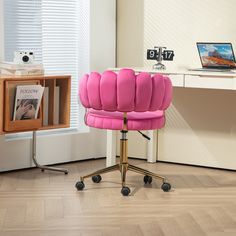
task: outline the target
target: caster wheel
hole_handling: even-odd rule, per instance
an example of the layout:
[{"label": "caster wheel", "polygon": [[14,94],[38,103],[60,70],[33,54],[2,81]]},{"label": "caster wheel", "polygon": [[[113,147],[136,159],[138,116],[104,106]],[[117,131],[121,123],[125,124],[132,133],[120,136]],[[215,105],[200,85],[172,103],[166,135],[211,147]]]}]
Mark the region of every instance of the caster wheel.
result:
[{"label": "caster wheel", "polygon": [[76,187],[78,191],[80,191],[84,189],[85,185],[83,182],[84,181],[78,181],[75,186]]},{"label": "caster wheel", "polygon": [[127,187],[122,187],[121,192],[123,196],[128,196],[130,192],[130,189]]},{"label": "caster wheel", "polygon": [[166,183],[163,183],[161,187],[164,192],[169,192],[171,188],[171,185],[169,183],[165,182]]},{"label": "caster wheel", "polygon": [[65,174],[66,176],[68,173],[68,171],[64,172]]},{"label": "caster wheel", "polygon": [[101,175],[94,175],[96,176],[92,176],[92,181],[95,183],[99,183],[102,179]]},{"label": "caster wheel", "polygon": [[41,169],[41,172],[44,172],[45,170],[46,169]]},{"label": "caster wheel", "polygon": [[143,179],[144,183],[147,184],[147,183],[151,184],[152,182],[152,177],[147,175],[145,175]]}]

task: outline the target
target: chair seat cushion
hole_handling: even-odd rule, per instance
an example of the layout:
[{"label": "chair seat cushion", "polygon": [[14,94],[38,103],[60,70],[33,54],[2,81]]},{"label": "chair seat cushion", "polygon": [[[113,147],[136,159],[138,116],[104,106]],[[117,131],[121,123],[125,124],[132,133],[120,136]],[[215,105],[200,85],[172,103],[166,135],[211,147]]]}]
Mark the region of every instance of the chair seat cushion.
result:
[{"label": "chair seat cushion", "polygon": [[[165,123],[165,116],[163,111],[156,111],[154,112],[128,112],[127,115],[127,129],[130,130],[150,130],[159,129],[163,127]],[[86,123],[88,126],[102,129],[117,130],[121,130],[124,128],[123,125],[123,119],[124,113],[120,112],[109,112],[100,110],[88,109],[86,115]]]}]

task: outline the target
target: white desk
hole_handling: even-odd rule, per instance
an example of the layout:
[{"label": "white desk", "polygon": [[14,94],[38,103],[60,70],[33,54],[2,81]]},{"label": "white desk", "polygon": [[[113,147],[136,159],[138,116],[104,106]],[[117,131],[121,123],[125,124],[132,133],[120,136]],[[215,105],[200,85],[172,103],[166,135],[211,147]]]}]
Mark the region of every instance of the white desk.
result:
[{"label": "white desk", "polygon": [[[182,88],[191,88],[206,89],[229,90],[236,90],[236,73],[209,72],[194,71],[180,70],[173,70],[159,71],[143,68],[132,68],[137,72],[148,72],[152,74],[160,73],[168,75],[172,82],[173,87]],[[107,131],[107,165],[115,164],[116,144],[116,137],[115,132],[111,131]],[[157,131],[149,131],[148,134],[151,138],[151,142],[148,142],[147,151],[147,162],[156,162],[157,158]],[[112,68],[113,71],[119,71],[120,68]],[[215,167],[221,167],[216,164]],[[227,168],[226,166],[221,168]]]},{"label": "white desk", "polygon": [[[159,73],[168,75],[170,78],[174,87],[195,88],[220,89],[235,90],[236,90],[236,70],[235,73],[212,72],[191,71],[185,70],[171,70],[159,71],[150,69],[142,68],[132,68],[137,72],[148,72],[152,74],[155,74]],[[117,71],[121,68],[114,68],[111,70]]]}]

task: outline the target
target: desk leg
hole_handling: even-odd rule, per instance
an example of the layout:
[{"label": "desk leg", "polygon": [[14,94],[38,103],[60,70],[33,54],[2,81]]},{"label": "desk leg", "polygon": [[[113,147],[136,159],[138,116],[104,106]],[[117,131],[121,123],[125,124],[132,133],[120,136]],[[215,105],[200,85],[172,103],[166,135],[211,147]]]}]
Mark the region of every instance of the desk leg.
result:
[{"label": "desk leg", "polygon": [[156,163],[157,159],[157,134],[158,136],[157,130],[150,130],[152,131],[148,131],[147,135],[152,139],[149,141],[148,140],[147,153],[147,161],[151,163]]},{"label": "desk leg", "polygon": [[106,165],[107,167],[112,166],[116,164],[116,133],[115,131],[107,130],[107,136],[106,153]]},{"label": "desk leg", "polygon": [[35,165],[43,171],[46,170],[56,171],[63,172],[66,174],[68,174],[68,170],[66,169],[51,167],[46,166],[42,165],[39,164],[36,158],[37,157],[36,152],[36,131],[33,131],[32,144],[32,159]]}]

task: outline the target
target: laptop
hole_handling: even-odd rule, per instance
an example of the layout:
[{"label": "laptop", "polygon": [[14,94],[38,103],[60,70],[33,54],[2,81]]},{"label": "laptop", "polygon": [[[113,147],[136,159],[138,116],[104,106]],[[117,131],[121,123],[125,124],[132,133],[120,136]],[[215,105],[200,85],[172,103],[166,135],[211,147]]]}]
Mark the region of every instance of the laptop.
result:
[{"label": "laptop", "polygon": [[231,43],[206,43],[202,42],[204,43],[197,42],[197,47],[199,54],[202,66],[202,68],[192,69],[189,70],[196,71],[202,71],[223,72],[230,72],[235,73],[236,71],[232,71],[236,68],[235,58],[232,45]]}]

